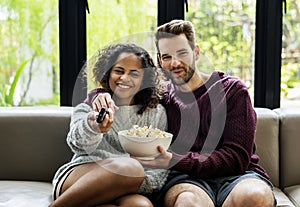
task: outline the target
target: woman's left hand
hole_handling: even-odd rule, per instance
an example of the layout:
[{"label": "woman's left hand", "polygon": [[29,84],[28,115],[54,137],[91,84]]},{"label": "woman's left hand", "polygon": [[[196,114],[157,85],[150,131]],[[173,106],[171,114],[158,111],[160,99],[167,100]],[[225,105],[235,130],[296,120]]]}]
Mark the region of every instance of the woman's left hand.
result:
[{"label": "woman's left hand", "polygon": [[157,148],[160,153],[155,159],[151,160],[143,160],[133,157],[134,158],[138,160],[143,166],[153,168],[160,168],[167,169],[169,166],[170,161],[172,158],[172,153],[166,151],[163,147],[159,146]]}]

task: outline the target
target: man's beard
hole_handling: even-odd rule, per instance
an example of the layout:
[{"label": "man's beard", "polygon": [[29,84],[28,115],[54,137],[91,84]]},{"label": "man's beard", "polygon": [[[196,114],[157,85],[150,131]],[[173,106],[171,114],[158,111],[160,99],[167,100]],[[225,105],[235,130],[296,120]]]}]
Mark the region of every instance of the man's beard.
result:
[{"label": "man's beard", "polygon": [[174,84],[179,86],[188,83],[194,74],[195,73],[195,69],[189,66],[189,68],[188,69],[180,67],[182,70],[183,68],[186,73],[184,77],[175,77],[172,75],[172,71],[176,69],[177,68],[174,68],[170,71],[168,73],[169,78],[171,79]]}]

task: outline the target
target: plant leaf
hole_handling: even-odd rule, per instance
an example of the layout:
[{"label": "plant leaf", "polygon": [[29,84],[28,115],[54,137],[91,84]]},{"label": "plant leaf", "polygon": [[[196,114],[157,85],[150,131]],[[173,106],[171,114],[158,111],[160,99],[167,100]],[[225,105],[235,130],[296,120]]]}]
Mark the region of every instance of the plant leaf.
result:
[{"label": "plant leaf", "polygon": [[17,70],[15,76],[14,75],[13,81],[10,87],[8,95],[5,98],[5,100],[7,104],[12,105],[13,103],[13,98],[15,91],[16,86],[19,80],[20,76],[24,69],[26,65],[32,58],[29,59],[24,61]]},{"label": "plant leaf", "polygon": [[0,106],[5,106],[8,104],[6,104],[3,96],[0,92]]}]

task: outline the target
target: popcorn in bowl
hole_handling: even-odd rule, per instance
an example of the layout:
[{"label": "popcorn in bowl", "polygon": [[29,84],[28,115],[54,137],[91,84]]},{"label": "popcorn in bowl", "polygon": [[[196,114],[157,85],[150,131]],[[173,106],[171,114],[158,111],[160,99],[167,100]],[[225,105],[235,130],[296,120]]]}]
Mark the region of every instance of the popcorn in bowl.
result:
[{"label": "popcorn in bowl", "polygon": [[140,137],[142,138],[147,137],[156,138],[154,137],[164,138],[168,136],[168,133],[164,131],[159,130],[161,129],[153,128],[150,124],[149,128],[148,126],[140,127],[137,125],[133,125],[133,127],[126,132],[125,135],[130,136]]},{"label": "popcorn in bowl", "polygon": [[162,146],[166,150],[168,149],[171,143],[173,135],[172,134],[150,126],[139,127],[138,125],[134,125],[131,129],[127,130],[119,131],[118,134],[120,142],[124,150],[132,156],[137,157],[141,159],[154,159],[155,156],[159,155],[158,146]]}]

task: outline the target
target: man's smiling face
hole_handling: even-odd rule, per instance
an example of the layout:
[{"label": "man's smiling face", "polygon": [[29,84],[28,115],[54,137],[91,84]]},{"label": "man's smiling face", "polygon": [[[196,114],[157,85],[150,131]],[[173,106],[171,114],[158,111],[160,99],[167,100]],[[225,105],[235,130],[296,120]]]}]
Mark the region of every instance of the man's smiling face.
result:
[{"label": "man's smiling face", "polygon": [[181,85],[187,83],[192,77],[195,72],[195,63],[194,52],[189,44],[187,39],[184,34],[179,35],[175,35],[174,37],[167,38],[163,38],[158,41],[158,45],[160,52],[160,63],[162,68],[169,72],[170,77],[176,85]]}]

